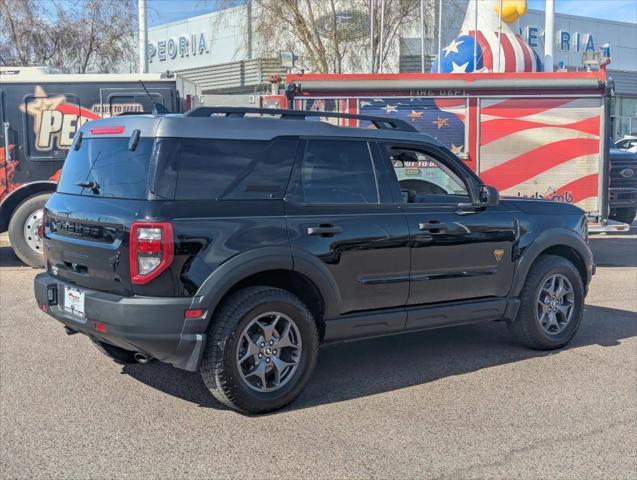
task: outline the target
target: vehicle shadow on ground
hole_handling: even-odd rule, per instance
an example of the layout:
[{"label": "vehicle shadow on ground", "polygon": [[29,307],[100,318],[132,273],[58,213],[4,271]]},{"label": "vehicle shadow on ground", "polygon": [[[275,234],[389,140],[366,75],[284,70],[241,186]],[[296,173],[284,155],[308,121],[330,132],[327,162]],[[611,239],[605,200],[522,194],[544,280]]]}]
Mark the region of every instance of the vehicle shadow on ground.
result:
[{"label": "vehicle shadow on ground", "polygon": [[[560,351],[547,352],[533,351],[517,345],[502,322],[490,322],[327,346],[320,350],[318,365],[311,380],[300,398],[283,411],[289,411],[359,398],[432,382],[442,378],[470,373],[478,370],[550,355],[560,354]],[[198,374],[183,371],[157,361],[144,365],[126,365],[122,372],[156,389],[201,406],[224,409],[209,393]],[[567,350],[590,345],[615,346],[625,339],[637,336],[637,313],[605,307],[587,306],[582,327]]]},{"label": "vehicle shadow on ground", "polygon": [[26,267],[26,265],[20,261],[13,251],[10,246],[0,246],[0,267]]},{"label": "vehicle shadow on ground", "polygon": [[598,267],[637,267],[637,238],[633,230],[629,233],[623,234],[617,234],[610,236],[590,236],[589,243],[593,252],[594,260]]}]

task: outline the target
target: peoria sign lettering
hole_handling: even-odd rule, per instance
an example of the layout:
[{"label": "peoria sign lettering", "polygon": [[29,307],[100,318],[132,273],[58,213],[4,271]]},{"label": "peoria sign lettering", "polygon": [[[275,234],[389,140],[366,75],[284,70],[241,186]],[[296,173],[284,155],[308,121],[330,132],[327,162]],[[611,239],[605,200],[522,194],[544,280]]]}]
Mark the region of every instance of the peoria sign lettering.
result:
[{"label": "peoria sign lettering", "polygon": [[207,36],[205,32],[199,32],[201,33],[183,34],[171,38],[158,40],[157,42],[149,42],[147,50],[148,60],[150,64],[155,60],[162,62],[172,60],[178,57],[182,58],[191,56],[202,55],[209,52]]}]

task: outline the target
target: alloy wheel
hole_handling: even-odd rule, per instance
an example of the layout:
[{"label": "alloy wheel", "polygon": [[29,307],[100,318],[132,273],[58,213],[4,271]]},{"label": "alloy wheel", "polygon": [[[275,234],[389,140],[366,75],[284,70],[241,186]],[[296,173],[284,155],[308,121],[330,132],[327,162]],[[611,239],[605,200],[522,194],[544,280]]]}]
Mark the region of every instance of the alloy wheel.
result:
[{"label": "alloy wheel", "polygon": [[241,334],[237,350],[236,358],[238,370],[244,383],[253,390],[260,392],[272,392],[281,388],[291,380],[299,365],[302,349],[302,340],[297,326],[289,316],[279,312],[268,312],[259,315],[251,320],[243,330]]},{"label": "alloy wheel", "polygon": [[537,298],[537,305],[536,312],[537,318],[543,330],[550,335],[555,335],[561,333],[571,321],[575,307],[575,297],[572,285],[566,276],[559,274],[552,274],[545,279],[539,291]]}]

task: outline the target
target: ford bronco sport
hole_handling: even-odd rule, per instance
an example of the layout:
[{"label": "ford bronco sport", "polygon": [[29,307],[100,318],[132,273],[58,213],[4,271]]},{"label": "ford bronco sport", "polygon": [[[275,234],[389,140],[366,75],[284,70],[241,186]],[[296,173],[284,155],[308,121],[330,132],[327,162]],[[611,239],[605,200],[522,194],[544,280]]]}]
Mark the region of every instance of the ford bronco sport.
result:
[{"label": "ford bronco sport", "polygon": [[[65,325],[66,333],[85,333],[102,352],[121,363],[156,359],[190,371],[200,371],[206,385],[220,402],[245,413],[259,413],[279,409],[298,397],[316,365],[318,344],[491,320],[503,320],[521,343],[535,349],[555,349],[568,344],[581,323],[585,295],[594,270],[583,211],[571,205],[519,198],[500,200],[496,190],[487,186],[437,140],[417,132],[407,123],[386,118],[299,111],[201,107],[185,114],[134,115],[94,121],[83,126],[75,137],[56,192],[45,205],[43,232],[47,271],[35,277],[35,295],[40,308]],[[317,120],[319,115],[347,119],[360,127],[343,127]]]}]

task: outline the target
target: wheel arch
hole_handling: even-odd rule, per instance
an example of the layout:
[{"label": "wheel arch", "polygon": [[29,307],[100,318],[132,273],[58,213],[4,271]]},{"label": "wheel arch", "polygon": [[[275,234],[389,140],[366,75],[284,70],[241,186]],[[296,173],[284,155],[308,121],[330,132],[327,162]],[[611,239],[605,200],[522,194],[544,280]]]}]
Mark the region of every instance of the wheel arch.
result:
[{"label": "wheel arch", "polygon": [[45,181],[25,184],[13,191],[4,199],[0,205],[0,232],[4,232],[7,231],[11,217],[20,204],[29,198],[36,195],[44,193],[51,193],[55,192],[57,184],[53,182]]},{"label": "wheel arch", "polygon": [[334,316],[340,297],[333,278],[319,260],[314,257],[310,258],[293,256],[289,247],[264,247],[239,254],[225,262],[206,279],[196,294],[199,299],[199,306],[205,307],[211,314],[227,296],[240,289],[248,286],[263,285],[285,289],[299,297],[309,308],[315,318],[322,339],[324,331],[324,319]]},{"label": "wheel arch", "polygon": [[592,272],[592,255],[590,249],[583,239],[574,232],[566,229],[552,229],[544,232],[533,241],[523,252],[514,277],[511,290],[511,296],[515,297],[519,296],[531,268],[540,256],[548,254],[553,255],[560,256],[567,259],[575,265],[582,278],[583,286],[587,288]]}]

